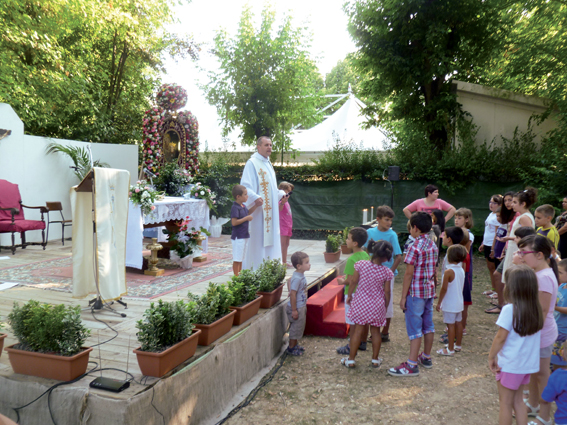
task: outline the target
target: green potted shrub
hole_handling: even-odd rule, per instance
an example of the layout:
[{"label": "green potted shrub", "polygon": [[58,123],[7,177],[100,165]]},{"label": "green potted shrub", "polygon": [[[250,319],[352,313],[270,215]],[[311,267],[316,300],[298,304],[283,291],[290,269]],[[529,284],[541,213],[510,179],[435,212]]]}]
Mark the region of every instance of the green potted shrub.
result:
[{"label": "green potted shrub", "polygon": [[0,357],[1,355],[4,343],[4,340],[7,336],[7,334],[1,332],[3,329],[3,323],[1,320],[1,316],[0,319]]},{"label": "green potted shrub", "polygon": [[257,284],[257,273],[250,270],[242,270],[239,275],[231,278],[227,285],[233,297],[233,303],[230,309],[236,311],[234,322],[234,325],[240,325],[258,313],[263,296],[257,294],[258,287]]},{"label": "green potted shrub", "polygon": [[326,250],[324,254],[326,264],[327,263],[332,263],[338,261],[340,257],[341,252],[339,249],[340,241],[338,235],[328,235],[326,241]]},{"label": "green potted shrub", "polygon": [[205,294],[198,296],[189,292],[188,295],[189,301],[187,308],[191,315],[192,320],[196,328],[202,331],[199,336],[199,345],[206,346],[210,344],[225,334],[229,332],[232,326],[236,311],[232,311],[228,308],[233,304],[233,297],[229,289],[223,284],[221,285],[210,282]]},{"label": "green potted shrub", "polygon": [[147,376],[161,377],[194,355],[196,350],[200,331],[195,329],[191,323],[191,314],[182,300],[169,302],[158,300],[157,305],[152,302],[149,308],[144,311],[143,320],[139,320],[136,324],[138,331],[136,335],[141,346],[134,350],[142,373]]},{"label": "green potted shrub", "polygon": [[22,306],[15,302],[12,312],[8,315],[8,322],[18,343],[6,348],[10,362],[15,373],[25,374],[64,381],[72,380],[85,373],[92,348],[82,347],[91,332],[82,324],[80,314],[80,306],[70,307],[62,304],[54,306],[49,304],[42,304],[35,300],[31,300]]},{"label": "green potted shrub", "polygon": [[340,237],[341,241],[341,245],[340,246],[342,254],[349,254],[353,252],[352,249],[347,247],[346,243],[350,230],[354,227],[352,226],[348,227],[348,225],[342,232],[341,236]]},{"label": "green potted shrub", "polygon": [[286,265],[277,259],[272,260],[264,260],[256,272],[257,278],[258,294],[263,296],[263,297],[260,307],[265,309],[270,308],[280,300],[283,289],[283,284],[286,272]]}]

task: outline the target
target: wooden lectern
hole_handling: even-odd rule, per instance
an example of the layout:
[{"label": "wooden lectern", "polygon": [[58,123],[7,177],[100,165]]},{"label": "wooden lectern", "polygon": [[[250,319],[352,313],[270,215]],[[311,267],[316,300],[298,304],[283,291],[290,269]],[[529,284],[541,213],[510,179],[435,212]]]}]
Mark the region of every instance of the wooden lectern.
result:
[{"label": "wooden lectern", "polygon": [[71,189],[71,200],[73,211],[73,297],[82,297],[95,292],[98,296],[88,304],[95,303],[94,308],[99,309],[107,303],[118,300],[127,293],[125,270],[126,234],[128,213],[128,197],[130,173],[124,170],[94,167],[77,186]]}]

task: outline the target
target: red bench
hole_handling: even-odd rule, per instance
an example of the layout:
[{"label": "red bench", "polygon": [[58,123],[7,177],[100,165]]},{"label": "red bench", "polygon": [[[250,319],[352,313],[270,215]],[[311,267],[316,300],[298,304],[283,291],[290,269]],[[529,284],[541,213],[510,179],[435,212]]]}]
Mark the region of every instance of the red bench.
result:
[{"label": "red bench", "polygon": [[344,286],[336,284],[338,280],[334,279],[320,290],[307,299],[307,307],[305,335],[327,336],[339,338],[347,338],[350,326],[345,323],[344,302]]}]

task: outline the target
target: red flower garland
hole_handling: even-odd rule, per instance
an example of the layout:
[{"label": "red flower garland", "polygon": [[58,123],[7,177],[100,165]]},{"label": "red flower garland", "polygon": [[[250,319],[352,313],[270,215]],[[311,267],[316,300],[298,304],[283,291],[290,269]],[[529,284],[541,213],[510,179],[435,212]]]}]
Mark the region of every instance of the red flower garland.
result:
[{"label": "red flower garland", "polygon": [[142,166],[155,174],[159,174],[159,167],[160,159],[162,154],[161,149],[161,136],[159,132],[159,129],[163,122],[165,114],[165,110],[158,106],[145,112],[143,123],[143,139],[142,162]]},{"label": "red flower garland", "polygon": [[198,132],[199,126],[196,117],[189,111],[180,111],[177,120],[185,128],[186,134],[186,167],[188,170],[192,170],[191,175],[195,175],[199,170],[199,164],[198,157],[199,149]]}]

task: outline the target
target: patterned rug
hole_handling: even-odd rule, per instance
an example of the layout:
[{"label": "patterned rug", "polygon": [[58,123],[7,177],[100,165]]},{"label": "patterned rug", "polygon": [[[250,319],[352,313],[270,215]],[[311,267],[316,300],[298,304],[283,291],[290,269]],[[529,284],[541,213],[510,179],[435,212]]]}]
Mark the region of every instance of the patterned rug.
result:
[{"label": "patterned rug", "polygon": [[[193,262],[193,269],[185,270],[174,265],[168,260],[160,259],[159,268],[165,269],[164,275],[156,277],[144,275],[141,271],[136,272],[135,269],[127,269],[126,278],[128,290],[128,294],[125,298],[151,299],[159,297],[168,293],[189,287],[197,283],[205,281],[221,275],[232,270],[232,255],[231,248],[210,246],[206,262],[200,263]],[[72,293],[72,257],[66,257],[53,260],[44,261],[10,268],[0,269],[0,282],[15,282],[21,285],[50,290]]]}]

